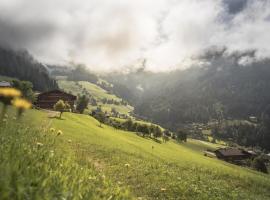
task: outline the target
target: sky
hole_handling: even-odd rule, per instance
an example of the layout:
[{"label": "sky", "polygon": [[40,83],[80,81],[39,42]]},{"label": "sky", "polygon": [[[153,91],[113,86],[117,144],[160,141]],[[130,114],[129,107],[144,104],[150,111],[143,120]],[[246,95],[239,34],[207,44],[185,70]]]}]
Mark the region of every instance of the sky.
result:
[{"label": "sky", "polygon": [[153,71],[166,71],[178,68],[186,68],[194,63],[195,57],[210,49],[226,48],[227,52],[256,50],[255,57],[251,59],[247,58],[248,63],[254,59],[262,59],[270,56],[270,0],[138,0],[134,1],[130,0],[12,0],[0,0],[0,46],[16,49],[27,49],[35,58],[44,63],[64,65],[70,63],[84,64],[93,71],[113,71],[139,67],[144,64],[146,69]]}]

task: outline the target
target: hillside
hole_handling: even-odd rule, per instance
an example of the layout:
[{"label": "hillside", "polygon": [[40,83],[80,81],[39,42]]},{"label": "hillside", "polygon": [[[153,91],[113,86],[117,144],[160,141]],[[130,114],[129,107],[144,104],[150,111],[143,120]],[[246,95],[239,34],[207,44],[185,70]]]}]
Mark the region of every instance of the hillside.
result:
[{"label": "hillside", "polygon": [[[62,120],[54,117],[55,113],[48,113],[32,110],[27,112],[23,120],[25,123],[39,125],[42,121],[43,127],[47,129],[53,128],[62,131],[63,135],[57,137],[57,145],[54,149],[66,159],[73,158],[72,162],[83,169],[93,170],[100,174],[104,174],[107,181],[112,182],[113,187],[123,187],[128,189],[132,195],[138,199],[189,199],[212,200],[242,199],[251,200],[258,199],[262,200],[270,199],[270,182],[269,175],[265,175],[258,172],[226,163],[225,162],[203,156],[202,151],[208,148],[215,148],[215,145],[195,140],[190,140],[186,143],[179,144],[172,140],[166,143],[158,143],[148,139],[138,136],[131,132],[116,130],[111,127],[104,125],[100,128],[98,122],[93,118],[89,116],[69,113],[64,113]],[[96,190],[95,187],[102,187],[100,182],[96,185],[92,185],[92,190]],[[44,144],[41,148],[47,148],[46,140]],[[63,173],[61,169],[58,169],[58,173]],[[78,171],[76,176],[81,176]],[[71,173],[69,177],[76,175]]]},{"label": "hillside", "polygon": [[205,53],[199,58],[194,58],[194,62],[202,62],[202,66],[195,65],[185,70],[177,70],[166,73],[156,73],[144,71],[138,71],[123,75],[123,73],[109,74],[106,78],[115,85],[115,91],[134,103],[135,108],[135,112],[172,128],[177,128],[179,124],[193,122],[207,122],[212,119],[219,119],[221,110],[223,118],[246,119],[250,116],[255,116],[259,118],[266,112],[269,106],[270,98],[268,91],[270,88],[269,77],[270,79],[270,59],[259,60],[241,65],[241,61],[248,58],[252,59],[254,56],[254,52],[237,53],[237,52],[229,54],[226,50]]},{"label": "hillside", "polygon": [[35,60],[27,51],[14,51],[9,49],[1,48],[0,46],[0,75],[15,78],[22,80],[26,80],[32,82],[35,90],[41,91],[45,91],[56,88],[58,87],[56,81],[49,76],[47,69],[44,65]]},{"label": "hillside", "polygon": [[[82,94],[84,94],[95,100],[95,101],[97,105],[94,105],[90,103],[88,107],[90,111],[91,110],[94,110],[98,107],[96,106],[100,106],[103,111],[111,112],[111,109],[115,109],[118,112],[122,114],[128,115],[129,113],[133,111],[133,107],[127,104],[125,105],[121,103],[122,99],[113,94],[110,93],[96,84],[88,82],[89,81],[77,81],[79,82],[63,80],[58,80],[59,87],[62,89],[75,95]],[[108,100],[112,100],[116,103],[104,103],[104,99]]]}]

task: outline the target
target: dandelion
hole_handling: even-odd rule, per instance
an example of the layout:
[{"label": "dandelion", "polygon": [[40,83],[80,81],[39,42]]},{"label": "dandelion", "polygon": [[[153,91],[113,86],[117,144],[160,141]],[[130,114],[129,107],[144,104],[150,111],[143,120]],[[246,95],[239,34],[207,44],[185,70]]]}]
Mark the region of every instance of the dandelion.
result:
[{"label": "dandelion", "polygon": [[18,90],[14,88],[0,88],[0,100],[3,104],[2,112],[0,116],[0,120],[1,119],[3,118],[5,114],[7,109],[7,105],[10,105],[12,100],[13,99],[17,97],[21,96],[21,92]]},{"label": "dandelion", "polygon": [[24,110],[31,108],[32,104],[28,101],[24,99],[20,98],[14,98],[16,99],[12,100],[12,105],[16,107],[18,110],[18,119],[21,116]]},{"label": "dandelion", "polygon": [[18,90],[14,88],[0,88],[0,95],[1,97],[10,98],[20,97],[21,96],[21,92]]},{"label": "dandelion", "polygon": [[57,136],[63,135],[63,132],[60,130],[57,131]]},{"label": "dandelion", "polygon": [[28,101],[24,99],[20,98],[17,98],[12,101],[12,106],[13,104],[16,108],[24,110],[31,108],[32,104]]},{"label": "dandelion", "polygon": [[128,164],[127,162],[125,165],[126,168],[129,168],[130,166],[129,162]]}]

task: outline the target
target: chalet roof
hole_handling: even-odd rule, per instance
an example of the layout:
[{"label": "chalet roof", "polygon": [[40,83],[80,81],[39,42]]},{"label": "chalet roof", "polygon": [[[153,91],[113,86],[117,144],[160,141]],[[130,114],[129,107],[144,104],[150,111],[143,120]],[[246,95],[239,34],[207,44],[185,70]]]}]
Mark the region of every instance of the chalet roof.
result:
[{"label": "chalet roof", "polygon": [[41,96],[45,95],[49,95],[51,93],[59,93],[64,94],[71,97],[76,98],[77,98],[77,97],[71,94],[70,94],[58,89],[54,89],[56,90],[53,90],[41,93],[40,92],[39,96],[43,95]]},{"label": "chalet roof", "polygon": [[219,153],[223,155],[224,156],[243,156],[248,154],[249,153],[241,149],[235,148],[222,148],[217,150],[216,149],[215,153]]},{"label": "chalet roof", "polygon": [[10,83],[6,81],[0,81],[0,87],[11,87],[11,83]]}]

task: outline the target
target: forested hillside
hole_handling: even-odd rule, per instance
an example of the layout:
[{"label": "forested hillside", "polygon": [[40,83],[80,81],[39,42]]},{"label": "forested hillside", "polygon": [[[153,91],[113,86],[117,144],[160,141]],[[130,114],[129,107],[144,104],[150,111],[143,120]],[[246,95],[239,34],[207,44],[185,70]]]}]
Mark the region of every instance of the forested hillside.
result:
[{"label": "forested hillside", "polygon": [[51,89],[57,88],[58,87],[56,81],[50,77],[44,65],[35,60],[27,51],[15,51],[7,49],[1,48],[0,46],[0,75],[2,75],[17,78],[22,80],[26,80],[32,82],[35,90],[41,91],[45,91]]},{"label": "forested hillside", "polygon": [[270,60],[257,61],[243,65],[238,63],[243,59],[251,54],[232,55],[214,54],[208,54],[199,59],[208,61],[208,64],[200,67],[194,66],[186,70],[166,73],[135,72],[127,75],[121,79],[119,74],[107,78],[114,83],[114,91],[124,94],[128,100],[133,101],[136,105],[136,112],[163,123],[169,122],[173,124],[181,122],[206,122],[213,118],[216,119],[221,117],[226,118],[246,118],[252,115],[259,117],[267,110],[270,104],[270,93],[266,92],[270,90]]}]

